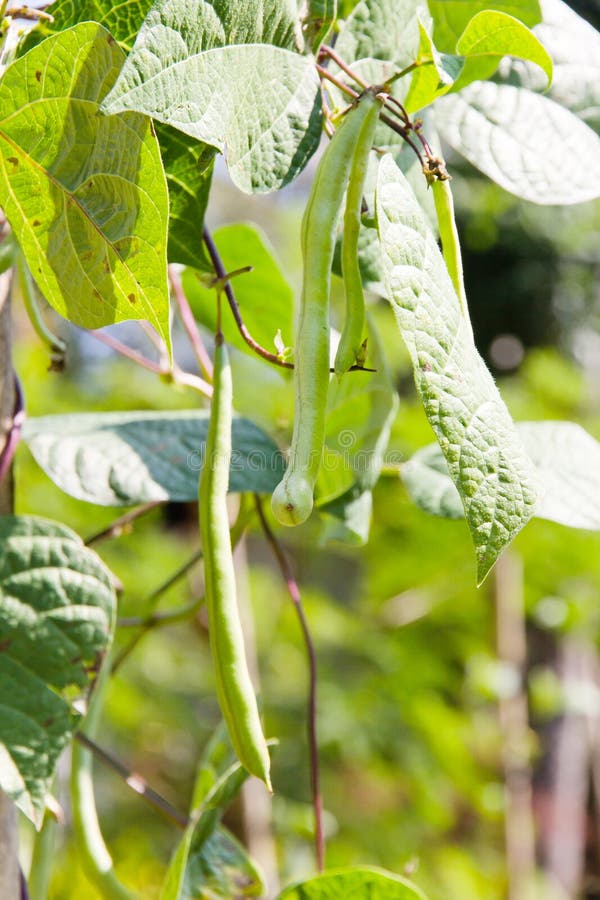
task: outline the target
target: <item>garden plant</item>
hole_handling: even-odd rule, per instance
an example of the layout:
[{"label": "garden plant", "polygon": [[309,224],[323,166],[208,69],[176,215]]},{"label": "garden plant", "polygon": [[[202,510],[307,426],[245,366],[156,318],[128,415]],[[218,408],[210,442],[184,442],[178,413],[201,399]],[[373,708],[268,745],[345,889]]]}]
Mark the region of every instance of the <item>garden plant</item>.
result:
[{"label": "garden plant", "polygon": [[[434,517],[465,521],[473,546],[472,584],[489,583],[512,542],[533,518],[591,532],[600,530],[600,444],[576,421],[514,421],[475,340],[464,283],[452,171],[467,162],[506,192],[553,211],[600,196],[600,139],[597,135],[599,64],[577,64],[598,52],[599,35],[562,0],[308,0],[298,5],[290,0],[59,0],[39,10],[3,2],[0,93],[0,206],[2,217],[0,324],[0,695],[0,897],[51,898],[56,868],[51,844],[66,815],[91,896],[185,898],[279,897],[283,900],[365,897],[398,900],[448,896],[406,869],[388,871],[366,857],[347,866],[326,865],[327,800],[320,783],[318,714],[327,716],[326,699],[319,699],[319,638],[301,601],[305,572],[293,548],[362,547],[376,540],[381,483],[400,480],[416,508]],[[298,878],[283,870],[277,888],[222,819],[253,777],[263,803],[278,792],[278,735],[270,730],[270,691],[257,692],[252,623],[238,593],[246,534],[274,559],[300,625],[295,641],[307,657],[305,772],[310,785],[312,862]],[[150,628],[182,625],[209,631],[196,653],[212,660],[210,680],[223,721],[201,748],[185,814],[111,755],[101,738],[103,709],[115,678]],[[103,760],[166,817],[173,829],[159,887],[138,889],[114,866],[96,807],[95,776]],[[161,390],[185,398],[185,408],[123,408],[120,400],[102,411],[45,407],[46,386],[74,363],[60,320],[83,355],[89,336],[161,379]],[[185,564],[159,574],[150,601],[131,618],[122,611],[129,591],[104,559],[100,540],[139,526],[160,507],[197,503],[199,547]],[[296,184],[306,185],[299,235],[301,286],[295,301],[271,247],[248,222],[247,196],[283,192],[281,203],[297,203]],[[26,492],[14,454],[21,441],[60,491],[87,504],[89,528],[81,535],[55,516],[56,505],[15,512],[14,493]],[[399,402],[393,354],[403,355],[431,434],[409,458],[394,450]],[[36,386],[35,415],[28,415],[10,325],[23,306],[51,369]],[[204,218],[224,179],[235,193],[239,222],[213,232]],[[158,607],[161,597],[197,564],[203,574],[198,596],[184,605]],[[530,859],[507,877],[512,900],[539,896]],[[36,832],[27,862],[17,848],[16,811]],[[140,578],[162,549],[149,540],[139,547]],[[104,509],[129,508],[105,529]],[[110,326],[131,322],[123,336]]]}]

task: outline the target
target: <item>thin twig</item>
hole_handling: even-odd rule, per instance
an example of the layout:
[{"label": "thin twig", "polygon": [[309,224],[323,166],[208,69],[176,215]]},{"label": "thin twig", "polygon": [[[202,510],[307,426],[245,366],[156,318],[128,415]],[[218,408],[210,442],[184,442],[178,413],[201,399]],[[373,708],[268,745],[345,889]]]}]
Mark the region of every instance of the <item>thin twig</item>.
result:
[{"label": "thin twig", "polygon": [[170,379],[173,383],[190,387],[208,397],[212,397],[212,386],[198,376],[184,372],[177,367],[170,369],[159,363],[149,359],[111,335],[101,331],[89,331],[88,333],[101,342],[108,346],[116,352],[148,370],[164,378]]},{"label": "thin twig", "polygon": [[406,128],[396,121],[384,113],[380,113],[380,119],[394,131],[402,137],[404,141],[408,144],[415,153],[421,165],[423,165],[423,161],[420,150],[410,137]]},{"label": "thin twig", "polygon": [[211,359],[205,347],[188,300],[183,289],[179,274],[173,265],[169,265],[168,269],[172,290],[179,312],[181,319],[201,370],[211,382],[213,377],[213,368]]},{"label": "thin twig", "polygon": [[89,750],[102,762],[119,776],[128,786],[169,819],[183,829],[188,826],[188,818],[148,785],[143,777],[130,769],[118,759],[80,731],[76,733],[75,738],[80,744]]},{"label": "thin twig", "polygon": [[[203,238],[217,276],[219,280],[223,285],[222,289],[226,296],[240,334],[249,347],[267,361],[284,368],[294,370],[294,365],[283,360],[278,356],[268,351],[252,338],[242,319],[234,293],[229,280],[229,276],[225,269],[215,244],[206,226],[203,230]],[[362,366],[354,365],[347,371],[366,372],[371,373],[375,370]],[[332,367],[329,372],[335,372]]]},{"label": "thin twig", "polygon": [[139,506],[114,520],[109,526],[94,534],[85,541],[86,546],[91,546],[103,540],[116,538],[120,537],[127,527],[138,518],[146,514],[166,501],[152,501]]},{"label": "thin twig", "polygon": [[172,609],[154,611],[144,616],[133,616],[120,618],[117,623],[118,627],[125,628],[142,628],[146,630],[175,622],[183,621],[203,607],[206,598],[202,597],[201,598],[183,606]]},{"label": "thin twig", "polygon": [[359,93],[347,85],[335,76],[330,73],[327,69],[316,63],[316,69],[322,77],[331,83],[341,91],[349,96],[353,99],[357,99],[360,95]]},{"label": "thin twig", "polygon": [[102,331],[97,331],[91,330],[88,333],[97,340],[109,347],[116,352],[148,370],[153,372],[158,375],[163,375],[167,374],[162,366],[158,363],[145,357],[132,348],[122,342],[118,339]]},{"label": "thin twig", "polygon": [[355,73],[333,49],[326,45],[322,45],[319,54],[319,58],[323,55],[327,56],[347,75],[365,91],[369,86],[367,82]]},{"label": "thin twig", "polygon": [[243,321],[239,309],[231,284],[227,279],[227,274],[215,244],[208,229],[203,227],[203,239],[217,277],[224,280],[224,291],[239,331],[245,342],[259,355],[270,362],[284,368],[293,369],[293,364],[287,362],[264,348],[253,339]]},{"label": "thin twig", "polygon": [[255,503],[263,531],[277,561],[298,617],[307,653],[309,666],[308,737],[310,758],[311,784],[315,825],[315,847],[317,868],[319,872],[323,871],[325,859],[325,841],[323,825],[323,806],[320,785],[320,771],[317,736],[317,672],[316,653],[305,614],[298,585],[293,575],[289,562],[282,549],[265,516],[260,497],[255,494]]},{"label": "thin twig", "polygon": [[35,21],[42,20],[51,24],[54,22],[54,17],[40,9],[36,9],[25,6],[20,7],[12,7],[4,10],[4,16],[9,17]]},{"label": "thin twig", "polygon": [[19,443],[22,429],[26,416],[23,391],[19,380],[15,372],[14,376],[15,396],[15,405],[10,429],[6,438],[5,444],[0,454],[0,483],[2,481],[10,469],[15,452]]}]

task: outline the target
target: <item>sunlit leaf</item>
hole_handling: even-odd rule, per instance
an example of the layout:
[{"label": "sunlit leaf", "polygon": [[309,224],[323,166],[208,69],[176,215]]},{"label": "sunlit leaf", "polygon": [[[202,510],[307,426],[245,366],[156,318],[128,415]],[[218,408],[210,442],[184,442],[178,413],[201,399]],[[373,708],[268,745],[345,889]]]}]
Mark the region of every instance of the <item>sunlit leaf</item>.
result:
[{"label": "sunlit leaf", "polygon": [[[534,515],[569,527],[600,531],[600,444],[578,425],[570,422],[546,422],[517,423],[517,431],[539,474],[540,494]],[[402,468],[402,477],[414,502],[425,511],[442,517],[457,518],[463,514],[460,498],[449,476],[448,468],[438,446],[433,444],[419,450]]]},{"label": "sunlit leaf", "polygon": [[426,900],[425,895],[415,886],[405,879],[379,869],[364,867],[333,870],[301,883],[287,888],[279,894],[278,900],[338,900],[342,897],[346,900],[362,900],[367,897],[371,900]]},{"label": "sunlit leaf", "polygon": [[542,17],[539,0],[428,0],[429,9],[433,18],[434,26],[433,37],[437,48],[443,52],[452,53],[456,52],[456,44],[471,19],[478,13],[484,10],[495,10],[503,12],[518,19],[530,28],[540,22]]},{"label": "sunlit leaf", "polygon": [[426,413],[447,461],[453,480],[461,495],[477,556],[478,580],[482,580],[502,551],[532,516],[537,493],[535,471],[517,436],[514,425],[491,376],[475,347],[470,326],[464,317],[434,236],[406,180],[391,158],[387,155],[381,161],[376,203],[377,215],[389,299],[413,364],[416,384]]},{"label": "sunlit leaf", "polygon": [[46,40],[11,65],[4,74],[0,86],[0,203],[17,238],[32,273],[46,299],[61,315],[84,327],[93,328],[128,319],[146,319],[170,343],[166,262],[168,200],[166,184],[157,142],[148,119],[135,113],[107,118],[98,115],[98,106],[118,75],[124,55],[109,33],[95,23],[84,23]]},{"label": "sunlit leaf", "polygon": [[600,138],[571,112],[548,98],[518,87],[487,82],[476,82],[457,94],[443,97],[437,101],[436,122],[442,136],[455,149],[498,184],[520,197],[541,204],[574,204],[600,196]]},{"label": "sunlit leaf", "polygon": [[142,112],[224,152],[232,180],[245,192],[262,192],[276,189],[293,180],[317,148],[321,131],[319,84],[313,61],[297,53],[297,25],[288,5],[274,2],[216,0],[211,4],[202,0],[158,0],[148,15],[113,90],[102,105],[107,115],[128,110]]}]

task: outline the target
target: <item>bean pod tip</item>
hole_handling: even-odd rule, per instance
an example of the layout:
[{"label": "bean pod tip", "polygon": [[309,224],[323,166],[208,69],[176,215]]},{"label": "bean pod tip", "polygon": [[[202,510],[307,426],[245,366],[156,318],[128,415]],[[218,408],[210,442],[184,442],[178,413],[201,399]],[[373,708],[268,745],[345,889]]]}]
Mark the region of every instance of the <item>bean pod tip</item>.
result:
[{"label": "bean pod tip", "polygon": [[313,505],[313,491],[309,482],[303,478],[284,478],[276,488],[272,496],[271,503],[272,511],[280,524],[291,527],[301,524],[308,519],[312,511]]}]

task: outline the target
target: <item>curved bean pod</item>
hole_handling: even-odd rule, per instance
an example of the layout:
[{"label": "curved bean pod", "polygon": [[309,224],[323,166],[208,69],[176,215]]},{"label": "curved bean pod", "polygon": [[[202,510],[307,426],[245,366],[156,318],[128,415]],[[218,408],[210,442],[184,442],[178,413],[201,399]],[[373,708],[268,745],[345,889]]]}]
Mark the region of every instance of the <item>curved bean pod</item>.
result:
[{"label": "curved bean pod", "polygon": [[368,165],[369,156],[382,104],[376,100],[368,110],[361,127],[356,143],[346,196],[341,254],[341,264],[346,300],[346,318],[336,353],[334,368],[337,375],[341,376],[355,363],[360,352],[365,322],[365,302],[358,257],[358,244],[361,220],[362,200]]},{"label": "curved bean pod", "polygon": [[361,96],[342,122],[320,160],[302,221],[301,242],[304,266],[301,302],[297,326],[294,364],[295,418],[288,467],[282,480],[273,493],[271,504],[275,516],[281,524],[291,526],[303,523],[312,512],[314,487],[322,457],[325,427],[325,415],[329,377],[329,302],[331,267],[335,244],[337,220],[349,179],[354,149],[365,119],[376,102],[374,92],[368,91]]},{"label": "curved bean pod", "polygon": [[269,754],[262,730],[256,699],[247,664],[237,601],[237,593],[226,503],[231,455],[232,399],[232,380],[227,351],[221,336],[217,335],[214,362],[214,389],[204,462],[199,485],[199,516],[204,556],[206,601],[211,649],[215,671],[218,698],[234,749],[242,765],[252,774],[262,779],[271,791]]}]

